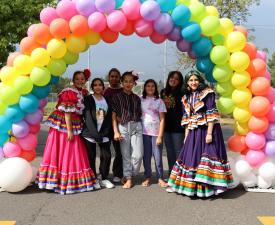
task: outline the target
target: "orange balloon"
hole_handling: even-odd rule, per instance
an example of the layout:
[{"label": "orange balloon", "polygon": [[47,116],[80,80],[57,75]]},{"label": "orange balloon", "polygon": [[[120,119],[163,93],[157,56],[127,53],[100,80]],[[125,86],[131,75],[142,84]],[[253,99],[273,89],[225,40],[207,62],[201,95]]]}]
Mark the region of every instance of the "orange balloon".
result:
[{"label": "orange balloon", "polygon": [[245,47],[242,51],[246,52],[249,56],[251,60],[255,58],[257,53],[257,49],[255,45],[253,43],[247,42]]},{"label": "orange balloon", "polygon": [[81,15],[76,15],[71,18],[69,23],[70,29],[74,35],[78,36],[82,36],[86,34],[89,30],[88,22],[86,18],[87,17],[85,17]]},{"label": "orange balloon", "polygon": [[266,64],[262,59],[256,58],[252,60],[251,59],[249,67],[247,68],[247,72],[249,72],[252,78],[254,77],[265,76],[266,70]]},{"label": "orange balloon", "polygon": [[7,65],[9,66],[13,66],[13,63],[16,57],[22,54],[19,52],[12,52],[14,53],[10,53],[7,60]]},{"label": "orange balloon", "polygon": [[234,31],[238,31],[244,34],[246,38],[248,37],[248,33],[246,28],[242,26],[235,26],[234,29]]},{"label": "orange balloon", "polygon": [[265,117],[258,117],[252,116],[249,121],[248,124],[249,129],[254,132],[257,133],[262,133],[266,131],[269,125],[268,119]]},{"label": "orange balloon", "polygon": [[107,29],[105,29],[102,33],[101,31],[100,35],[103,41],[107,43],[111,43],[115,42],[118,38],[119,37],[119,33],[111,31],[108,27]]},{"label": "orange balloon", "polygon": [[238,135],[234,135],[229,138],[227,144],[228,142],[228,146],[231,151],[236,152],[240,152],[246,150],[248,148],[245,141],[245,136]]},{"label": "orange balloon", "polygon": [[58,39],[63,39],[69,36],[70,34],[70,29],[68,21],[62,18],[57,18],[52,21],[50,25],[50,32],[52,36]]},{"label": "orange balloon", "polygon": [[246,149],[242,151],[241,150],[241,155],[246,155],[247,153],[250,149],[248,148]]},{"label": "orange balloon", "polygon": [[19,157],[23,158],[28,161],[30,162],[34,160],[36,156],[36,151],[34,150],[29,151],[25,150],[21,150],[21,153]]},{"label": "orange balloon", "polygon": [[35,41],[36,40],[32,37],[26,37],[22,39],[20,43],[20,52],[24,54],[29,55],[31,54],[33,50],[41,46]]},{"label": "orange balloon", "polygon": [[253,79],[252,80],[250,84],[250,89],[253,94],[253,95],[258,96],[265,96],[269,94],[270,89],[271,85],[269,80],[267,78],[263,77],[257,77]]},{"label": "orange balloon", "polygon": [[47,44],[52,38],[49,27],[45,24],[41,23],[37,24],[35,24],[32,31],[32,35],[36,41],[37,42],[40,44]]},{"label": "orange balloon", "polygon": [[134,23],[133,22],[128,20],[127,23],[127,24],[124,30],[123,29],[120,33],[126,36],[128,36],[133,34],[135,30],[134,27]]},{"label": "orange balloon", "polygon": [[253,97],[250,103],[250,104],[249,108],[251,112],[254,116],[261,117],[265,116],[269,111],[270,109],[270,104],[269,100],[265,97],[259,96],[255,96],[257,97]]}]

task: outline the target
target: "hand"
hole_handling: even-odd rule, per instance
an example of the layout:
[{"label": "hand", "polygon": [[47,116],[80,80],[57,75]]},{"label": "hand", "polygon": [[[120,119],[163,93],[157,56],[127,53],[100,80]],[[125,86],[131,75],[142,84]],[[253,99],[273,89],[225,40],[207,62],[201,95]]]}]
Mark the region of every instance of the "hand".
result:
[{"label": "hand", "polygon": [[123,138],[119,132],[115,132],[114,136],[114,140],[119,141],[123,140]]},{"label": "hand", "polygon": [[162,137],[158,136],[156,140],[156,145],[158,145],[158,146],[162,144],[163,140]]},{"label": "hand", "polygon": [[185,143],[187,138],[187,134],[184,138],[184,142],[182,143]]},{"label": "hand", "polygon": [[208,144],[212,142],[212,134],[207,134],[206,137],[206,143]]},{"label": "hand", "polygon": [[67,133],[67,137],[68,141],[73,141],[74,139],[74,135],[72,130],[68,130]]}]

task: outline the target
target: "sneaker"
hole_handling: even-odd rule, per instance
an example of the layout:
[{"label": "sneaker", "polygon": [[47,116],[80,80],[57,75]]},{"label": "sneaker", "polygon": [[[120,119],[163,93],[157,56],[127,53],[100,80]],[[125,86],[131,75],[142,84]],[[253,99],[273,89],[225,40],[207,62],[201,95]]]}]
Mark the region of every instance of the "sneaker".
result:
[{"label": "sneaker", "polygon": [[167,189],[166,187],[166,192],[171,193],[173,193],[175,191],[171,188],[173,187],[168,187]]},{"label": "sneaker", "polygon": [[115,178],[114,176],[112,181],[115,183],[120,183],[121,181],[121,179],[120,178],[115,176]]},{"label": "sneaker", "polygon": [[101,187],[98,180],[97,179],[95,185],[94,183],[94,188],[97,189],[101,189]]},{"label": "sneaker", "polygon": [[100,186],[103,187],[110,189],[110,188],[114,188],[116,186],[108,180],[101,180],[100,182]]}]

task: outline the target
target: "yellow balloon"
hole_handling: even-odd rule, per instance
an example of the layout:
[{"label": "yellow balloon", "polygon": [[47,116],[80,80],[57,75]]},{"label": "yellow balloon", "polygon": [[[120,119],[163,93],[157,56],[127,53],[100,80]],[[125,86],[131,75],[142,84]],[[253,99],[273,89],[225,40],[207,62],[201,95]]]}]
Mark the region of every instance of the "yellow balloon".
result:
[{"label": "yellow balloon", "polygon": [[20,96],[18,92],[16,91],[14,87],[7,86],[3,86],[2,88],[1,86],[0,93],[0,101],[3,101],[5,104],[10,105],[17,104],[19,101]]},{"label": "yellow balloon", "polygon": [[197,2],[190,2],[192,3],[188,6],[189,8],[191,13],[191,17],[190,20],[193,21],[198,22],[198,23],[207,15],[206,10],[206,8],[203,3]]},{"label": "yellow balloon", "polygon": [[27,94],[31,92],[33,88],[33,83],[30,78],[29,76],[18,76],[15,81],[14,83],[14,87],[17,92],[22,95],[23,95]]},{"label": "yellow balloon", "polygon": [[232,22],[233,21],[227,18],[221,18],[220,21],[220,29],[219,33],[220,33],[224,36],[226,37],[228,33],[232,32],[234,28],[234,23]]},{"label": "yellow balloon", "polygon": [[48,64],[50,60],[50,56],[47,50],[43,48],[37,48],[33,50],[31,54],[31,59],[34,65],[34,66],[38,66],[42,67],[47,65]]},{"label": "yellow balloon", "polygon": [[67,51],[67,49],[66,45],[63,40],[57,39],[52,39],[52,40],[48,42],[47,46],[47,50],[49,54],[52,57],[50,58],[58,59],[63,58]]},{"label": "yellow balloon", "polygon": [[243,89],[235,89],[232,94],[232,99],[234,103],[237,107],[248,107],[249,104],[252,98],[252,94],[250,90],[246,88],[241,88]]},{"label": "yellow balloon", "polygon": [[236,122],[235,125],[235,132],[239,135],[245,135],[250,131],[248,127],[248,124],[246,123],[242,123]]},{"label": "yellow balloon", "polygon": [[18,74],[25,75],[30,74],[30,71],[31,73],[33,67],[34,67],[33,63],[30,57],[31,56],[25,55],[20,55],[16,57],[14,61],[14,65],[15,69],[20,73]]},{"label": "yellow balloon", "polygon": [[99,33],[97,33],[93,31],[89,30],[89,31],[84,37],[86,41],[87,44],[90,45],[95,45],[99,43],[101,39]]},{"label": "yellow balloon", "polygon": [[81,37],[73,36],[75,35],[70,35],[66,40],[67,49],[71,52],[74,53],[78,53],[82,52],[86,49],[87,45],[85,39],[86,38]]},{"label": "yellow balloon", "polygon": [[219,13],[216,7],[212,6],[206,6],[206,11],[208,16],[212,16],[219,17]]},{"label": "yellow balloon", "polygon": [[246,38],[244,34],[238,31],[232,31],[234,32],[230,32],[226,38],[225,43],[225,45],[230,52],[233,52],[240,51],[245,47],[246,43]]},{"label": "yellow balloon", "polygon": [[5,113],[7,106],[4,102],[0,102],[0,115],[3,115]]},{"label": "yellow balloon", "polygon": [[176,5],[184,4],[185,5],[189,5],[191,2],[191,0],[177,0]]},{"label": "yellow balloon", "polygon": [[245,108],[235,107],[233,112],[233,116],[236,121],[241,123],[245,123],[246,122],[250,119],[252,115],[248,108]]},{"label": "yellow balloon", "polygon": [[232,69],[238,72],[240,72],[244,71],[248,68],[250,61],[250,59],[246,52],[238,51],[240,52],[235,52],[231,54],[229,61],[229,63]]},{"label": "yellow balloon", "polygon": [[243,71],[241,72],[235,72],[232,77],[231,80],[232,85],[236,88],[244,88],[248,87],[249,83],[250,85],[251,79],[250,75],[247,71]]},{"label": "yellow balloon", "polygon": [[13,85],[14,81],[18,75],[18,73],[15,69],[14,67],[6,66],[2,68],[0,72],[0,78],[3,83],[4,84],[9,86]]}]

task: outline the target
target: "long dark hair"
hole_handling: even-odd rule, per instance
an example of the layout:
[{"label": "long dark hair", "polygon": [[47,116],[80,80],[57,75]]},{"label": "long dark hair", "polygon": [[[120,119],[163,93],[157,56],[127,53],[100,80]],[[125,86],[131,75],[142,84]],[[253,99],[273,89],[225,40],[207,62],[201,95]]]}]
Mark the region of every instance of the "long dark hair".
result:
[{"label": "long dark hair", "polygon": [[73,74],[72,81],[74,82],[75,79],[77,74],[83,74],[85,78],[85,80],[87,80],[83,71],[75,71]]},{"label": "long dark hair", "polygon": [[93,88],[96,81],[99,81],[103,87],[103,91],[105,89],[104,82],[101,78],[94,78],[92,81],[90,86],[93,91]]},{"label": "long dark hair", "polygon": [[144,84],[143,90],[142,97],[145,99],[147,95],[145,88],[148,83],[153,83],[155,87],[155,90],[154,95],[155,99],[158,99],[159,98],[159,94],[157,85],[156,81],[152,79],[148,79]]},{"label": "long dark hair", "polygon": [[121,75],[120,71],[116,68],[112,68],[108,73],[108,78],[110,76],[112,72],[115,72],[119,74],[119,77],[121,77]]},{"label": "long dark hair", "polygon": [[[183,83],[183,76],[181,72],[179,71],[170,71],[168,75],[168,76],[165,88],[165,94],[168,95],[172,93],[172,92],[175,93],[180,93],[182,89]],[[169,80],[176,74],[177,74],[179,79],[179,83],[177,87],[175,88],[177,89],[172,90],[172,88],[169,83]]]},{"label": "long dark hair", "polygon": [[199,85],[198,86],[197,91],[200,92],[207,88],[209,88],[209,87],[206,83],[205,79],[203,77],[199,72],[195,70],[191,70],[185,77],[184,88],[184,93],[188,95],[190,95],[192,91],[191,90],[189,86],[188,87],[188,82],[191,77],[191,76],[195,76],[197,77],[199,81]]}]

